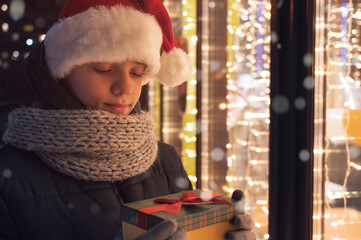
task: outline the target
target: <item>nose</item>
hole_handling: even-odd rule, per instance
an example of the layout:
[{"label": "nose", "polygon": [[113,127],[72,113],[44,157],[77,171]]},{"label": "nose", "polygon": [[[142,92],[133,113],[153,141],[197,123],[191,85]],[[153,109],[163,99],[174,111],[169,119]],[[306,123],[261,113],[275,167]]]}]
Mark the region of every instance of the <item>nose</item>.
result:
[{"label": "nose", "polygon": [[119,95],[128,94],[132,94],[133,92],[133,85],[131,77],[127,74],[121,73],[123,74],[120,74],[115,78],[111,87],[111,92],[114,94]]}]

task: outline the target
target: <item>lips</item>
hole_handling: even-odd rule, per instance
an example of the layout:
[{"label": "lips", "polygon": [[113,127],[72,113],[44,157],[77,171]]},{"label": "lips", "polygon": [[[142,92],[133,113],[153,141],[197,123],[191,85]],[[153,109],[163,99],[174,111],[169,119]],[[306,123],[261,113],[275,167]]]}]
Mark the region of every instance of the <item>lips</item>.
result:
[{"label": "lips", "polygon": [[104,105],[108,107],[108,108],[112,110],[112,112],[116,112],[117,114],[117,112],[121,113],[125,112],[130,108],[130,104],[116,104],[104,103]]}]

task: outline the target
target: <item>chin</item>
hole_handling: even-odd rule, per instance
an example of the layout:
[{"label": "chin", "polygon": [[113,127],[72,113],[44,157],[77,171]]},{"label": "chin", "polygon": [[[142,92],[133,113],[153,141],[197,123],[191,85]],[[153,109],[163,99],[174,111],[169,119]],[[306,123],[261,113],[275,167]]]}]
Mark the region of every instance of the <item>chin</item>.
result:
[{"label": "chin", "polygon": [[129,115],[130,111],[121,111],[107,110],[109,113],[120,115],[125,116]]}]

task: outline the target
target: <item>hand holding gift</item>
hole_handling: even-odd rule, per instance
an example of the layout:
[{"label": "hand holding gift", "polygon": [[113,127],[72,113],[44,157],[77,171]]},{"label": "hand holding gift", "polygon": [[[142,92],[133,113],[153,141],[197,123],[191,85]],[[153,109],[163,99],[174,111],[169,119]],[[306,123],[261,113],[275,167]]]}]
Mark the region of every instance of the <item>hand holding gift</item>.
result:
[{"label": "hand holding gift", "polygon": [[161,198],[155,198],[126,204],[122,206],[123,230],[123,240],[138,239],[174,239],[178,240],[189,239],[210,239],[225,239],[226,235],[230,239],[254,239],[254,235],[250,230],[254,225],[253,219],[248,215],[244,213],[244,202],[242,198],[232,199],[220,194],[205,192],[201,190],[195,190],[193,191],[184,191],[181,193],[168,195]]},{"label": "hand holding gift", "polygon": [[[255,224],[253,219],[249,214],[243,213],[236,213],[231,221],[239,230],[229,232],[227,235],[227,239],[230,240],[255,240],[256,238],[255,234],[251,231],[254,228]],[[243,200],[244,198],[244,193],[240,190],[235,190],[232,195],[232,199],[237,200]]]}]

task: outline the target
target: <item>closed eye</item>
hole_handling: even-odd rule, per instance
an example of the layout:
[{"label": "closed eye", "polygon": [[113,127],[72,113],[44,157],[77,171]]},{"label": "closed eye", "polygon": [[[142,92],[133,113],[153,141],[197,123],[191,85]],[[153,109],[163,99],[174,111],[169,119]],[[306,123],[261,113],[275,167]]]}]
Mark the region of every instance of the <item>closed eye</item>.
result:
[{"label": "closed eye", "polygon": [[112,69],[102,69],[94,67],[94,69],[96,72],[103,73],[107,73],[112,71]]},{"label": "closed eye", "polygon": [[141,73],[131,72],[130,74],[136,77],[140,77],[139,78],[143,76],[143,74]]}]

